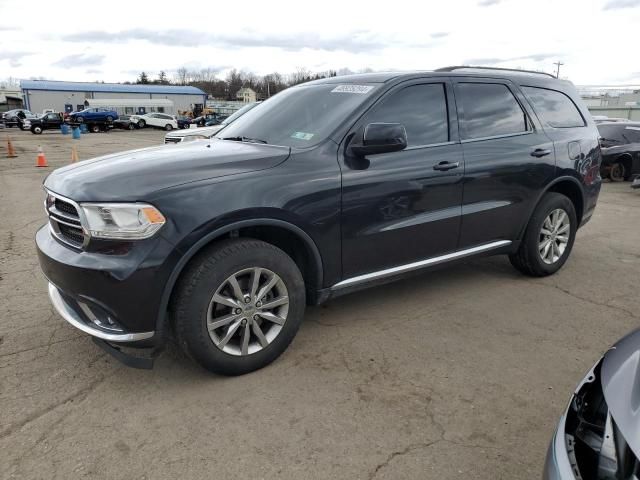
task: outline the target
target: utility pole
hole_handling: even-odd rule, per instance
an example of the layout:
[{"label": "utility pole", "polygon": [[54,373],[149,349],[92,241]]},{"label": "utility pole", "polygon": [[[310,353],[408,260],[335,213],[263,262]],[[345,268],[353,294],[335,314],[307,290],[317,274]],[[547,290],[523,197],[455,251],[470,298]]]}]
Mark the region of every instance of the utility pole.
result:
[{"label": "utility pole", "polygon": [[556,73],[556,78],[559,78],[560,66],[564,65],[564,63],[558,61],[553,64],[557,66]]}]

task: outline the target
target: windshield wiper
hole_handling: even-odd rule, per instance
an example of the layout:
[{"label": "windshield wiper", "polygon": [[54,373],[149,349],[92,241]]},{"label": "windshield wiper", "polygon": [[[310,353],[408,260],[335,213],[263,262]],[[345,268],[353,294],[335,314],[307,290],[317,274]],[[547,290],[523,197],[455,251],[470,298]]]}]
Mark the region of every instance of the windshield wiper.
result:
[{"label": "windshield wiper", "polygon": [[221,139],[223,140],[238,141],[242,142],[267,144],[268,142],[264,140],[260,139],[253,138],[245,136],[237,136],[233,137],[225,137]]}]

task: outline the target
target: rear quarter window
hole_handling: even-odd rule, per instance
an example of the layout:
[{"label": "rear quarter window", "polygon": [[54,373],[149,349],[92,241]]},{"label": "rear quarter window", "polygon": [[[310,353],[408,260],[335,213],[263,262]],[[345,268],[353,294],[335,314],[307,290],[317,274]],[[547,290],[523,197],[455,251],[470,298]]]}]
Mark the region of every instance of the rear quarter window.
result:
[{"label": "rear quarter window", "polygon": [[552,127],[559,128],[584,127],[586,124],[583,117],[574,103],[568,96],[561,92],[544,88],[532,87],[521,87],[524,94],[533,105],[536,112],[546,124]]}]

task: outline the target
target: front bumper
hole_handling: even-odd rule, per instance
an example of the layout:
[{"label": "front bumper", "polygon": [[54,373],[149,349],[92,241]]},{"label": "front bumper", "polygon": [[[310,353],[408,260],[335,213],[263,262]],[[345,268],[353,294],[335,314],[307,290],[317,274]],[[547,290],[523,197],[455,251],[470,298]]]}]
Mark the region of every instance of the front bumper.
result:
[{"label": "front bumper", "polygon": [[639,176],[635,178],[635,179],[632,183],[631,188],[636,189],[640,189],[640,176]]},{"label": "front bumper", "polygon": [[543,480],[576,480],[568,455],[565,433],[566,413],[561,418],[548,450],[543,473]]},{"label": "front bumper", "polygon": [[49,282],[48,292],[52,305],[60,316],[73,326],[82,331],[97,338],[107,341],[120,343],[129,342],[135,342],[150,339],[155,335],[155,331],[131,333],[108,332],[95,326],[92,315],[95,317],[95,313],[92,314],[90,310],[86,310],[85,303],[74,301],[67,297],[53,284]]},{"label": "front bumper", "polygon": [[158,324],[161,299],[171,270],[170,258],[174,247],[159,236],[144,241],[136,242],[121,251],[115,252],[79,251],[62,244],[51,235],[48,226],[44,226],[36,233],[36,244],[41,268],[50,283],[49,294],[52,303],[58,313],[73,326],[95,337],[106,341],[140,347],[152,347],[162,343],[163,326]]}]

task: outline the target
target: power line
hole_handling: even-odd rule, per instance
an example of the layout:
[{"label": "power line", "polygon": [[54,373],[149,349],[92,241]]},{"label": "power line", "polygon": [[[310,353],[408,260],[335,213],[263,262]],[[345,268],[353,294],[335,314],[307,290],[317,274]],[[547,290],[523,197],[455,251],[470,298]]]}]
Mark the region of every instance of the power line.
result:
[{"label": "power line", "polygon": [[565,64],[557,60],[557,62],[552,63],[557,66],[556,73],[556,78],[559,78],[560,69],[560,65],[561,66]]}]

